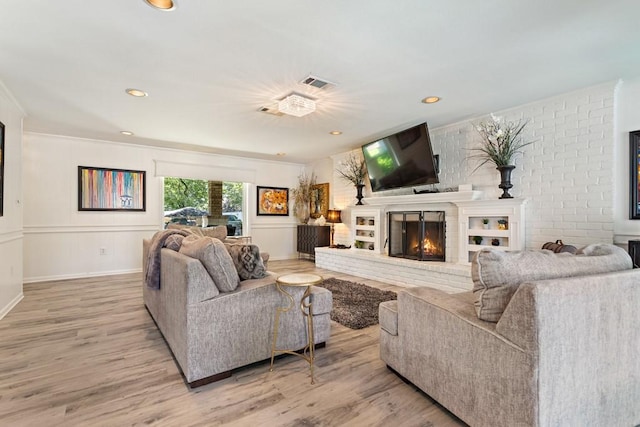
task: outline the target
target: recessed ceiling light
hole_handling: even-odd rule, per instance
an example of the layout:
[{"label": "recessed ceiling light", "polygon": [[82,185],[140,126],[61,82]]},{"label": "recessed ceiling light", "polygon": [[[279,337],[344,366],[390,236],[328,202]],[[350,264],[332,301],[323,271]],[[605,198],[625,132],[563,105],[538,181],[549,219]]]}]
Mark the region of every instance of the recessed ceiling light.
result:
[{"label": "recessed ceiling light", "polygon": [[132,88],[128,88],[127,90],[126,88],[126,93],[132,96],[137,97],[144,97],[148,96],[148,93],[139,89]]},{"label": "recessed ceiling light", "polygon": [[332,135],[340,135],[343,133],[340,131],[330,131],[332,132],[328,132]]},{"label": "recessed ceiling light", "polygon": [[133,132],[129,131],[121,131],[119,132],[123,135],[129,136],[133,136],[134,134]]},{"label": "recessed ceiling light", "polygon": [[147,4],[158,10],[167,11],[171,11],[175,9],[176,5],[174,1],[170,0],[144,0]]},{"label": "recessed ceiling light", "polygon": [[420,102],[427,104],[435,103],[441,100],[441,98],[437,96],[430,96],[425,98]]}]

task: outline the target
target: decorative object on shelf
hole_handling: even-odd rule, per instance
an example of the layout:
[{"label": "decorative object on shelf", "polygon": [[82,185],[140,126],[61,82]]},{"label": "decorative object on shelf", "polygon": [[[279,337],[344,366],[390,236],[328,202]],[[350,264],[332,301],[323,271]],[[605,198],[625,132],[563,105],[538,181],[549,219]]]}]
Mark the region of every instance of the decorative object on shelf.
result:
[{"label": "decorative object on shelf", "polygon": [[350,153],[346,160],[339,162],[340,168],[336,170],[342,179],[351,183],[357,188],[357,195],[356,197],[358,201],[355,205],[362,205],[362,201],[363,196],[362,192],[364,187],[364,181],[366,174],[366,168],[364,160],[358,158],[352,153]]},{"label": "decorative object on shelf", "polygon": [[327,213],[329,205],[329,183],[314,184],[311,189],[310,210],[310,214],[311,218],[317,218],[321,216],[327,217]]},{"label": "decorative object on shelf", "polygon": [[288,216],[289,212],[288,208],[289,202],[289,188],[271,187],[265,187],[257,186],[257,215],[262,216]]},{"label": "decorative object on shelf", "polygon": [[630,214],[629,218],[632,220],[640,220],[640,130],[630,132],[630,195],[629,199],[630,205]]},{"label": "decorative object on shelf", "polygon": [[494,246],[499,246],[500,244],[500,240],[496,238],[495,238],[491,240],[491,244]]},{"label": "decorative object on shelf", "polygon": [[311,215],[311,202],[313,189],[316,184],[316,178],[313,172],[309,176],[304,172],[298,176],[298,186],[292,190],[293,198],[293,212],[300,223],[307,224]]},{"label": "decorative object on shelf", "polygon": [[331,230],[330,247],[335,247],[334,240],[334,225],[337,223],[341,223],[341,211],[339,210],[328,210],[327,218],[327,222],[331,224]]},{"label": "decorative object on shelf", "polygon": [[476,245],[480,245],[482,243],[483,237],[481,236],[472,236],[472,239]]},{"label": "decorative object on shelf", "polygon": [[78,211],[146,211],[146,172],[144,171],[78,166]]},{"label": "decorative object on shelf", "polygon": [[487,218],[483,218],[482,221],[484,229],[489,229],[489,219]]},{"label": "decorative object on shelf", "polygon": [[508,122],[491,114],[491,121],[481,122],[476,128],[482,139],[480,146],[470,149],[476,153],[468,157],[478,159],[480,162],[474,171],[487,163],[493,163],[500,172],[501,176],[501,181],[499,187],[504,191],[499,199],[512,198],[508,191],[514,186],[511,183],[511,174],[514,168],[513,161],[516,154],[521,153],[523,148],[533,143],[533,141],[523,141],[522,133],[528,121],[520,120],[516,122]]},{"label": "decorative object on shelf", "polygon": [[507,220],[503,219],[500,219],[496,222],[498,222],[498,229],[501,230],[507,230],[508,228],[508,224]]}]

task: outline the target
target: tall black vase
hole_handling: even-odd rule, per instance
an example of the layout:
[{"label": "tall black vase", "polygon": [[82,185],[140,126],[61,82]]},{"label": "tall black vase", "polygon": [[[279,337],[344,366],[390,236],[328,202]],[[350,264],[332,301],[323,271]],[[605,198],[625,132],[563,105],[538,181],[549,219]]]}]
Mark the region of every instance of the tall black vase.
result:
[{"label": "tall black vase", "polygon": [[357,205],[363,205],[362,201],[361,201],[364,196],[363,197],[363,192],[364,184],[358,184],[357,186],[356,184],[357,191],[357,195],[356,197],[358,201],[356,204]]},{"label": "tall black vase", "polygon": [[502,199],[512,198],[514,197],[509,194],[508,190],[514,186],[511,183],[511,174],[516,165],[506,165],[504,166],[498,166],[496,169],[500,171],[501,178],[501,182],[499,186],[503,191],[503,194],[498,198]]}]

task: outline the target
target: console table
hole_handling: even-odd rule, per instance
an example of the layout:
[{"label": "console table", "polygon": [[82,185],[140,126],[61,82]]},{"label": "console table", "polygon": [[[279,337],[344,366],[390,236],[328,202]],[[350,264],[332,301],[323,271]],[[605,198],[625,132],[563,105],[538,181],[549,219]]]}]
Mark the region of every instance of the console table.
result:
[{"label": "console table", "polygon": [[323,226],[301,224],[297,226],[297,250],[299,254],[306,254],[315,260],[315,248],[317,247],[330,246],[330,226],[327,225]]}]

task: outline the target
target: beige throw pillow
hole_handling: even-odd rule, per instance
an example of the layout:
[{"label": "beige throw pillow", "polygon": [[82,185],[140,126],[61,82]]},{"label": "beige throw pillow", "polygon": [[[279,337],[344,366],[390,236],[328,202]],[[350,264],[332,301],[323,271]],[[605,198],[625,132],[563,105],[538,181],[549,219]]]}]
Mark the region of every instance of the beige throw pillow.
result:
[{"label": "beige throw pillow", "polygon": [[473,290],[475,298],[474,304],[479,319],[487,321],[497,322],[520,284],[526,282],[556,278],[580,276],[618,271],[632,268],[631,258],[624,250],[614,245],[606,244],[593,244],[582,249],[575,255],[568,253],[554,253],[548,250],[513,252],[506,252],[489,248],[477,252],[472,261],[472,277],[474,285]]},{"label": "beige throw pillow", "polygon": [[198,259],[203,265],[213,280],[220,292],[229,292],[235,290],[239,284],[239,278],[232,260],[224,245],[220,240],[209,237],[200,237],[191,235],[184,238],[179,252],[187,256]]}]

